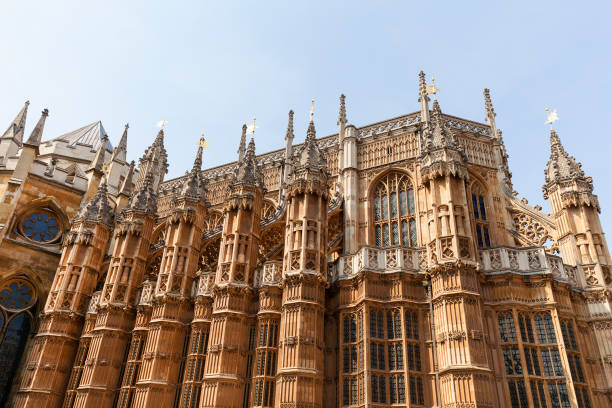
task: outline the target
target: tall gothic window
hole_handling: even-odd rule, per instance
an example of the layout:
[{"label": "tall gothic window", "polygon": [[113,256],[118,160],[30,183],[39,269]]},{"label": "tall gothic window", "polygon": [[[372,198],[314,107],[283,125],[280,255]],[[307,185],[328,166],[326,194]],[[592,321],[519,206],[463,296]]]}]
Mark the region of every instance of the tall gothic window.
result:
[{"label": "tall gothic window", "polygon": [[417,236],[415,214],[415,205],[414,190],[412,184],[407,176],[397,172],[391,172],[378,182],[374,195],[374,220],[375,238],[376,246],[383,247],[399,245],[417,247]]},{"label": "tall gothic window", "polygon": [[472,187],[472,208],[474,216],[476,237],[479,248],[485,248],[491,246],[489,231],[489,223],[488,221],[483,190],[480,185],[475,183]]},{"label": "tall gothic window", "polygon": [[32,316],[30,310],[34,306],[36,299],[34,287],[24,279],[9,279],[0,285],[0,406],[4,404],[19,364],[20,358],[23,352],[31,326]]}]

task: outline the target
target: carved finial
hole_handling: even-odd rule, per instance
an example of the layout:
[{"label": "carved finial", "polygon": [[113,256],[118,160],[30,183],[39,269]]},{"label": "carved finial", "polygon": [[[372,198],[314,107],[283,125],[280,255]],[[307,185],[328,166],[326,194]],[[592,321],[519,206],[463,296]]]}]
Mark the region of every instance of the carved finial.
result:
[{"label": "carved finial", "polygon": [[107,181],[105,176],[103,176],[96,192],[94,196],[79,209],[77,219],[103,223],[111,227],[113,220],[113,214],[112,209],[108,202],[107,193]]},{"label": "carved finial", "polygon": [[4,138],[15,139],[18,143],[22,142],[24,133],[28,107],[30,103],[29,101],[26,101],[24,105],[15,118],[11,123],[1,138],[4,139]]},{"label": "carved finial", "polygon": [[339,115],[337,124],[339,125],[348,123],[347,122],[346,110],[345,101],[345,95],[341,93],[340,98],[340,102]]},{"label": "carved finial", "polygon": [[87,171],[95,171],[99,173],[104,171],[105,165],[104,161],[108,139],[108,135],[106,133],[101,140],[101,143],[98,148],[95,155],[87,169]]},{"label": "carved finial", "polygon": [[261,170],[257,164],[255,154],[255,143],[253,135],[250,140],[243,160],[240,161],[234,177],[234,182],[246,184],[263,186],[263,180]]},{"label": "carved finial", "polygon": [[311,122],[313,121],[314,113],[314,104],[315,100],[313,98],[312,101],[310,112],[309,115],[310,116],[310,120]]},{"label": "carved finial", "polygon": [[419,73],[419,101],[423,100],[421,99],[425,97],[428,101],[427,92],[427,88],[425,76],[425,73],[421,70]]},{"label": "carved finial", "polygon": [[574,157],[569,155],[564,148],[559,137],[554,129],[550,129],[550,138],[551,152],[549,161],[545,170],[545,175],[546,183],[581,178],[585,177],[584,171],[581,169],[581,165]]},{"label": "carved finial", "polygon": [[204,200],[205,196],[205,184],[204,179],[201,173],[202,163],[203,149],[208,147],[208,142],[204,137],[204,132],[202,134],[198,144],[198,148],[192,169],[186,176],[183,182],[181,193],[182,196]]},{"label": "carved finial", "polygon": [[256,130],[259,126],[256,126],[256,117],[253,117],[253,123],[247,127],[247,133],[251,133],[253,136]]},{"label": "carved finial", "polygon": [[424,71],[419,71],[419,96],[418,100],[421,104],[421,111],[420,120],[426,127],[429,120],[429,98],[427,94],[427,88]]},{"label": "carved finial", "polygon": [[120,187],[119,192],[121,194],[128,196],[131,194],[132,190],[132,181],[134,172],[135,162],[132,160],[130,163],[127,174]]},{"label": "carved finial", "polygon": [[553,123],[560,119],[557,113],[557,110],[555,109],[551,111],[549,108],[544,109],[547,113],[547,119],[545,122],[545,124],[550,124],[551,130],[553,129]]}]

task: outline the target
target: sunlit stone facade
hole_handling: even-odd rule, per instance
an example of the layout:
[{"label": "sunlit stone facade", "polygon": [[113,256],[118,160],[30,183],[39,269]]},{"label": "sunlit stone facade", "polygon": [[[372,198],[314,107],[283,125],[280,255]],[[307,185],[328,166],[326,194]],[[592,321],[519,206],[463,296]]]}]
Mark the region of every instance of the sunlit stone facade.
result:
[{"label": "sunlit stone facade", "polygon": [[419,74],[418,112],[360,127],[348,124],[344,95],[340,99],[337,134],[317,139],[312,118],[302,144],[294,144],[293,111],[289,115],[284,149],[258,155],[243,126],[236,162],[202,171],[202,146],[186,176],[164,182],[168,161],[161,130],[137,165],[126,163],[127,126],[116,148],[111,145],[100,122],[41,143],[46,110],[28,140],[23,135],[27,103],[0,139],[0,352],[2,399],[11,407],[237,407],[525,407],[608,407],[612,402],[612,316],[610,308],[611,260],[599,219],[600,208],[591,181],[551,130],[551,155],[545,167],[544,196],[551,202],[551,215],[530,204],[513,190],[507,155],[488,91],[484,90],[487,125],[444,114],[437,100],[430,101],[423,73]]}]

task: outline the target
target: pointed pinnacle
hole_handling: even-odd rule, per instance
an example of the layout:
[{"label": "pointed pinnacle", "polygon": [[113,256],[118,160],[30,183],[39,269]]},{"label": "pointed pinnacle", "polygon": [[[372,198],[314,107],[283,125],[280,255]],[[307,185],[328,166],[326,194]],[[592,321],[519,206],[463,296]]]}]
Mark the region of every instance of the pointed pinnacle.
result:
[{"label": "pointed pinnacle", "polygon": [[32,146],[39,146],[42,138],[42,134],[44,129],[44,125],[49,112],[46,108],[42,112],[41,117],[36,125],[27,141],[24,144]]},{"label": "pointed pinnacle", "polygon": [[119,193],[128,196],[131,194],[132,186],[132,182],[135,164],[136,163],[132,160],[129,166],[128,172],[120,188]]},{"label": "pointed pinnacle", "polygon": [[237,152],[238,154],[238,159],[239,161],[243,159],[244,157],[246,141],[247,125],[243,123],[241,137],[239,147]]},{"label": "pointed pinnacle", "polygon": [[201,171],[202,163],[203,148],[205,141],[204,137],[202,137],[201,136],[199,145],[192,169],[192,173],[196,173],[200,171]]},{"label": "pointed pinnacle", "polygon": [[488,116],[496,117],[494,116],[496,116],[491,100],[490,94],[490,90],[487,88],[485,88],[484,91],[485,103],[485,107],[487,115]]},{"label": "pointed pinnacle", "polygon": [[109,135],[105,134],[102,139],[99,147],[96,153],[87,170],[94,170],[100,172],[103,170],[104,161],[106,149],[106,147],[108,140],[108,136]]},{"label": "pointed pinnacle", "polygon": [[2,138],[7,137],[17,139],[20,143],[23,138],[28,107],[30,103],[29,101],[25,101],[24,105],[15,118],[10,124],[8,128],[2,136]]},{"label": "pointed pinnacle", "polygon": [[285,140],[289,139],[293,140],[294,136],[294,127],[293,122],[294,114],[293,110],[290,110],[288,116],[289,116],[288,121],[287,131],[286,133]]},{"label": "pointed pinnacle", "polygon": [[311,120],[308,127],[306,139],[307,142],[314,142],[314,141],[316,137],[316,132],[314,122],[315,121]]},{"label": "pointed pinnacle", "polygon": [[338,125],[347,123],[346,109],[345,102],[345,95],[341,93],[340,98],[340,104],[338,121],[337,123]]}]

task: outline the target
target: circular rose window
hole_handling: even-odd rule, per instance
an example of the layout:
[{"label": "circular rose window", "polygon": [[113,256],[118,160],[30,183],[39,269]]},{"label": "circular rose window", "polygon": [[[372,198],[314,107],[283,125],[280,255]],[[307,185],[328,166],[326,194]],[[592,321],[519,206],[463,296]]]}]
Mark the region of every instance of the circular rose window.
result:
[{"label": "circular rose window", "polygon": [[35,302],[34,289],[30,283],[22,279],[12,279],[0,285],[0,305],[8,309],[15,310],[21,310],[29,307]]},{"label": "circular rose window", "polygon": [[22,218],[20,224],[20,229],[22,234],[29,239],[37,242],[44,243],[52,242],[58,238],[60,233],[59,224],[58,220],[55,214],[45,209],[36,209],[27,213]]}]

